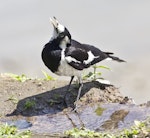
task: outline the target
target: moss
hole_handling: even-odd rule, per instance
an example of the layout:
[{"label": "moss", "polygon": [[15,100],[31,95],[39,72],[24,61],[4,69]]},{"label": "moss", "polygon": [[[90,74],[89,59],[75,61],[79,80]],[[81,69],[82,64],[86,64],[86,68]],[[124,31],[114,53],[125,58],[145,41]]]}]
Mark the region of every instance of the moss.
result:
[{"label": "moss", "polygon": [[97,132],[84,128],[78,129],[80,128],[74,128],[65,132],[66,137],[73,138],[145,138],[145,137],[149,138],[150,136],[150,119],[148,118],[147,120],[143,121],[135,121],[134,124],[135,122],[134,126],[133,126],[129,129],[121,130],[123,131],[115,133],[111,132]]},{"label": "moss", "polygon": [[33,108],[36,104],[36,102],[32,100],[27,100],[24,105],[24,109],[29,109]]},{"label": "moss", "polygon": [[10,126],[6,124],[4,125],[5,124],[0,124],[0,138],[30,138],[31,136],[31,132],[27,130],[25,131],[21,131],[21,132],[17,130],[17,128],[13,126]]},{"label": "moss", "polygon": [[101,107],[97,107],[97,110],[96,108],[95,113],[99,116],[101,116],[104,110],[106,110],[106,109]]},{"label": "moss", "polygon": [[101,127],[105,129],[114,129],[118,128],[118,124],[119,122],[124,120],[124,119],[127,115],[129,112],[129,111],[121,109],[122,110],[118,110],[113,113],[112,114],[110,117],[110,119],[105,121],[103,125]]}]

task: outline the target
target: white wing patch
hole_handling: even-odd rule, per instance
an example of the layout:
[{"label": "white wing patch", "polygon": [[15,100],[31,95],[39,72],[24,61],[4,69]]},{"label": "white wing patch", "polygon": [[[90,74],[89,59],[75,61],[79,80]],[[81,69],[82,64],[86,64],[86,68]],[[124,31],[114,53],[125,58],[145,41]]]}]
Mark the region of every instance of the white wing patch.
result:
[{"label": "white wing patch", "polygon": [[66,61],[69,63],[73,62],[80,63],[81,63],[81,62],[70,56],[66,56],[68,57],[65,57]]},{"label": "white wing patch", "polygon": [[95,58],[99,58],[99,56],[97,56],[95,57],[93,53],[90,51],[88,51],[88,59],[83,61],[85,63],[83,64],[88,64],[94,60]]},{"label": "white wing patch", "polygon": [[113,59],[109,57],[104,60],[112,61],[111,60]]}]

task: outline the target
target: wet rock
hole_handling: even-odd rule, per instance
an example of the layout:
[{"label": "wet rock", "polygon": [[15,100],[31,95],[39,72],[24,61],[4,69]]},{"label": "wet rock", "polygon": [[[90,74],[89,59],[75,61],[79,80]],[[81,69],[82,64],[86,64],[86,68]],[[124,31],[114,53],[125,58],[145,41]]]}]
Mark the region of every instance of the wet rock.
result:
[{"label": "wet rock", "polygon": [[109,120],[105,121],[103,125],[101,127],[105,129],[106,130],[110,129],[110,130],[118,128],[118,124],[121,120],[123,122],[125,117],[126,117],[129,112],[130,111],[126,110],[120,109],[122,110],[118,110],[116,111],[111,115]]},{"label": "wet rock", "polygon": [[12,121],[8,121],[6,122],[8,125],[15,126],[19,129],[26,129],[32,126],[32,123],[27,121],[27,120],[20,119],[18,120]]},{"label": "wet rock", "polygon": [[[66,98],[68,107],[64,103],[64,96],[66,92],[68,82],[44,81],[40,82],[36,80],[29,80],[25,82],[21,83],[13,80],[0,78],[0,95],[1,93],[0,102],[1,105],[0,108],[2,116],[0,119],[0,122],[6,122],[12,125],[16,126],[20,129],[27,129],[31,130],[35,134],[39,134],[35,136],[37,137],[45,134],[49,135],[54,134],[61,134],[65,131],[71,129],[75,127],[84,127],[91,130],[100,131],[107,131],[111,130],[112,132],[117,130],[121,130],[125,128],[128,128],[134,124],[134,120],[145,120],[150,114],[149,101],[147,104],[139,105],[135,105],[131,98],[122,96],[118,89],[111,85],[105,85],[98,82],[85,82],[81,93],[81,97],[77,104],[78,104],[77,112],[72,112],[72,108],[76,99],[77,94],[77,90],[76,85],[71,85],[71,89]],[[17,105],[12,102],[6,100],[10,97],[10,93],[17,97],[19,101]]]}]

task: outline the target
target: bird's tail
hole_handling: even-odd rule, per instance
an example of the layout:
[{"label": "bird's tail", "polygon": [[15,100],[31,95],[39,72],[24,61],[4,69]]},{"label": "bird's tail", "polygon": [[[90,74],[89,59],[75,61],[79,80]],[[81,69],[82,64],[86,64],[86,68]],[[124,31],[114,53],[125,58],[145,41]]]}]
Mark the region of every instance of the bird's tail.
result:
[{"label": "bird's tail", "polygon": [[114,60],[118,62],[126,62],[126,61],[119,58],[120,57],[111,56],[115,53],[109,52],[105,52],[105,53],[108,57],[110,59]]}]

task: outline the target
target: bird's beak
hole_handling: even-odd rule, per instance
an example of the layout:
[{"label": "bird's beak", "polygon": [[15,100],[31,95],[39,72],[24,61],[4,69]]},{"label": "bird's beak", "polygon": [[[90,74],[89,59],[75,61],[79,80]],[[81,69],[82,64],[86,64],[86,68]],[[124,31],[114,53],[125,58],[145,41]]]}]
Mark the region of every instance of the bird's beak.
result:
[{"label": "bird's beak", "polygon": [[54,26],[54,30],[58,33],[64,32],[65,28],[62,24],[61,25],[55,17],[52,18],[50,18],[50,20],[53,26]]},{"label": "bird's beak", "polygon": [[52,17],[54,18],[50,18],[50,20],[52,24],[54,27],[54,28],[58,28],[59,23],[56,18],[57,17]]}]

